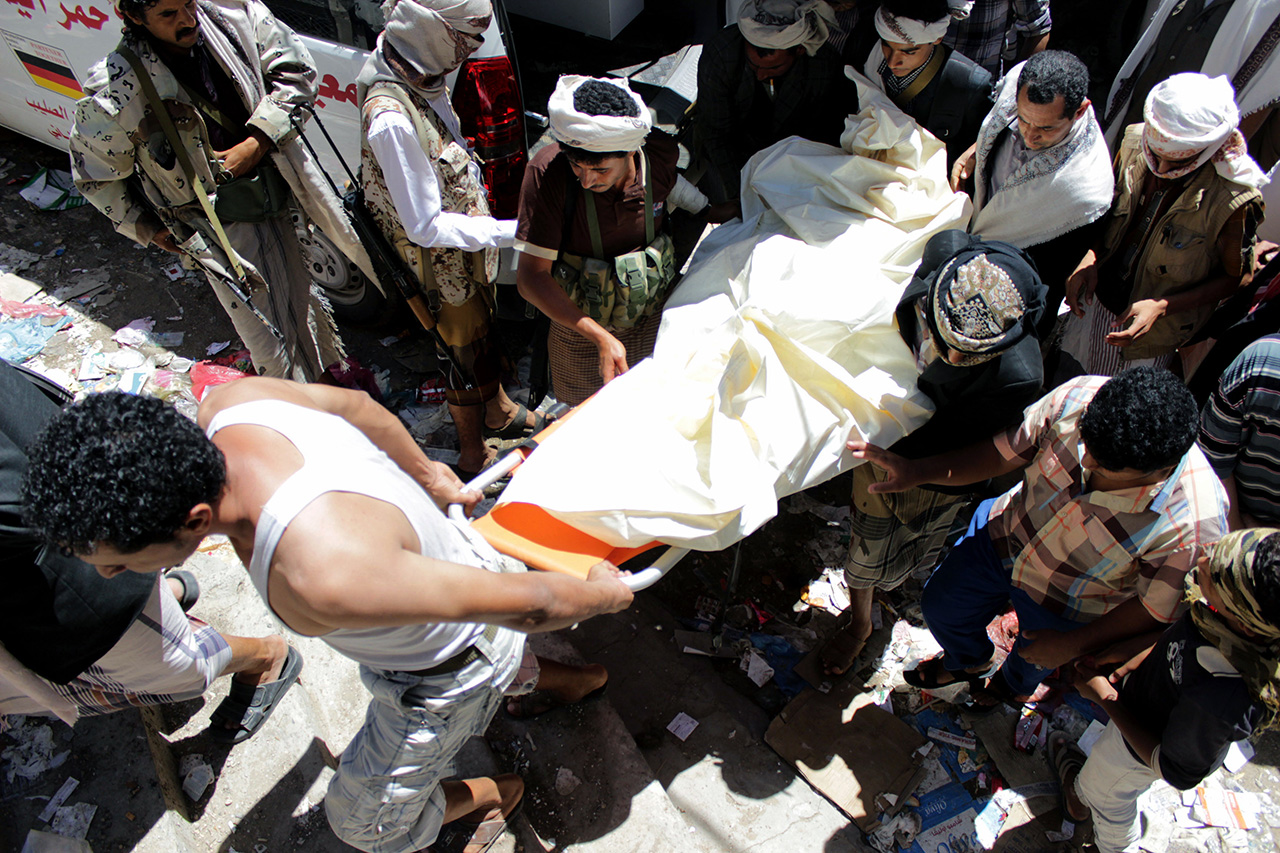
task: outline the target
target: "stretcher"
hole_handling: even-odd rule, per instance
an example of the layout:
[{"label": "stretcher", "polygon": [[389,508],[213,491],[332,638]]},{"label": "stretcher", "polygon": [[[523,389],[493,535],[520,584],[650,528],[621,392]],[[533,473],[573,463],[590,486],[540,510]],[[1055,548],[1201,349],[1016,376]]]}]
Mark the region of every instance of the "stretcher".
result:
[{"label": "stretcher", "polygon": [[[531,568],[562,573],[585,579],[593,566],[604,560],[632,571],[622,580],[633,591],[640,591],[656,583],[688,553],[690,549],[664,545],[656,541],[630,547],[616,547],[557,519],[537,505],[521,502],[498,503],[485,515],[470,521],[472,528],[479,533],[499,552],[520,560]],[[536,435],[517,446],[467,484],[468,489],[481,491],[516,471],[532,452],[582,407],[577,407],[551,423]],[[448,509],[449,516],[460,523],[468,522],[461,504],[451,504]],[[632,568],[647,554],[653,559],[644,568]]]}]

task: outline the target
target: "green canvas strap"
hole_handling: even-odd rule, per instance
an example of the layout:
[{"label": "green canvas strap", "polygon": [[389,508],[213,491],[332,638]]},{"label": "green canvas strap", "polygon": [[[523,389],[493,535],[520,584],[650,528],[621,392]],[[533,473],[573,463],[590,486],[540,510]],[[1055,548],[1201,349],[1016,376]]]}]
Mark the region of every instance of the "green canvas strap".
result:
[{"label": "green canvas strap", "polygon": [[225,130],[234,133],[241,129],[230,122],[220,110],[200,94],[180,80],[179,85],[200,111],[204,113]]},{"label": "green canvas strap", "polygon": [[[236,276],[238,281],[226,280],[226,284],[243,303],[267,328],[271,334],[281,342],[285,342],[283,334],[253,303],[248,292],[248,278],[237,254],[233,249],[203,185],[196,177],[195,170],[189,154],[183,145],[173,121],[156,90],[153,81],[138,57],[129,47],[122,44],[116,50],[131,66],[147,100],[174,152],[205,214],[208,218]],[[245,291],[238,286],[242,281],[245,285]]]},{"label": "green canvas strap", "polygon": [[[651,171],[646,151],[640,148],[641,166],[644,173],[644,185],[645,199],[644,206],[646,247],[654,242],[656,232],[653,205],[653,192]],[[587,200],[586,210],[588,230],[592,246],[593,257],[603,259],[605,256],[603,248],[595,202],[595,193],[586,192]]]}]

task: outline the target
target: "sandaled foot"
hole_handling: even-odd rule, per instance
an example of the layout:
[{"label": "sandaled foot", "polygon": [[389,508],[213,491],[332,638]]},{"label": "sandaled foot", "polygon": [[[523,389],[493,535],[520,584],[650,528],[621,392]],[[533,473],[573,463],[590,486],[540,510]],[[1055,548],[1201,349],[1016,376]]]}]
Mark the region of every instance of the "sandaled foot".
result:
[{"label": "sandaled foot", "polygon": [[502,802],[496,807],[477,810],[444,826],[435,843],[428,849],[434,853],[486,853],[505,832],[509,820],[519,812],[523,803],[524,783],[516,774],[505,774],[492,778],[502,797]]},{"label": "sandaled foot", "polygon": [[902,676],[907,684],[922,689],[933,690],[959,683],[968,683],[972,685],[981,681],[979,676],[966,670],[954,671],[947,669],[942,661],[944,656],[940,655],[920,662],[915,669],[905,671]]},{"label": "sandaled foot", "polygon": [[213,712],[207,732],[211,739],[220,743],[234,744],[242,742],[256,733],[271,715],[284,695],[296,680],[303,666],[301,653],[291,646],[277,680],[256,687],[233,677],[228,695]]},{"label": "sandaled foot", "polygon": [[1047,745],[1047,749],[1050,762],[1058,779],[1060,788],[1060,804],[1065,815],[1071,820],[1078,823],[1088,819],[1092,815],[1089,807],[1081,801],[1076,792],[1075,782],[1086,760],[1082,751],[1073,743],[1065,732],[1057,731],[1050,735]]},{"label": "sandaled foot", "polygon": [[603,667],[599,667],[600,673],[605,680],[584,692],[567,688],[556,690],[535,690],[529,693],[508,698],[506,709],[510,716],[517,719],[527,719],[541,715],[561,707],[595,701],[603,697],[608,686],[607,673]]},{"label": "sandaled foot", "polygon": [[499,427],[492,427],[485,425],[483,433],[486,438],[512,439],[525,437],[542,431],[551,420],[545,415],[536,411],[531,412],[525,405],[518,403],[516,412],[505,424]]},{"label": "sandaled foot", "polygon": [[971,701],[968,707],[969,713],[984,714],[997,710],[1003,705],[1008,705],[1015,710],[1021,709],[1030,700],[1029,696],[1016,694],[1007,681],[1002,670],[997,672],[983,684],[979,683],[971,688]]},{"label": "sandaled foot", "polygon": [[868,637],[858,637],[859,632],[852,625],[840,630],[829,638],[820,652],[820,660],[824,674],[831,676],[840,676],[849,671],[865,648]]},{"label": "sandaled foot", "polygon": [[172,569],[165,573],[165,578],[170,584],[171,588],[181,608],[185,612],[190,611],[198,601],[200,594],[200,587],[194,574],[190,571],[183,569]]}]

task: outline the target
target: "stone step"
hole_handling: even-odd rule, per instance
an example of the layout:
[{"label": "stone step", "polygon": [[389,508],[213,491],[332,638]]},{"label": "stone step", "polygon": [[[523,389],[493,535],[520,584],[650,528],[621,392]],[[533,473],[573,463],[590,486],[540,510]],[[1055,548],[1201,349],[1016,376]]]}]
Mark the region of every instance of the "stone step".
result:
[{"label": "stone step", "polygon": [[[594,618],[565,635],[586,660],[605,664],[611,673],[608,697],[658,782],[699,838],[714,840],[714,849],[766,853],[842,853],[872,850],[843,813],[810,786],[763,741],[770,715],[725,683],[717,667],[736,664],[681,652],[674,643],[675,618],[656,597],[642,593],[627,612]],[[698,726],[683,743],[666,729],[680,711],[698,721]]]}]

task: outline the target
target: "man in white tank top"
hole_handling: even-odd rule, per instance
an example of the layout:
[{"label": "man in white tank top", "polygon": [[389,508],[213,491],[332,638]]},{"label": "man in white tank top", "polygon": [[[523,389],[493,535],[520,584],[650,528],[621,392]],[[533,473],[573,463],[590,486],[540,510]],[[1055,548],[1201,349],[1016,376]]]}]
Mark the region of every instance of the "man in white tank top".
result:
[{"label": "man in white tank top", "polygon": [[[295,632],[318,637],[361,664],[361,678],[373,694],[365,725],[348,746],[325,801],[330,823],[341,840],[369,853],[411,853],[434,843],[442,827],[482,840],[496,835],[524,792],[518,776],[442,781],[451,760],[471,734],[482,733],[506,694],[540,690],[529,702],[514,702],[508,710],[529,715],[600,693],[609,677],[601,666],[574,667],[538,659],[524,650],[524,633],[554,630],[629,606],[632,594],[608,562],[595,566],[586,581],[559,574],[505,570],[496,552],[439,511],[445,503],[478,501],[445,466],[429,461],[396,417],[360,392],[253,377],[211,390],[200,407],[197,427],[158,418],[155,399],[109,394],[112,413],[86,418],[73,406],[56,417],[41,440],[79,449],[74,464],[35,473],[49,502],[31,513],[49,539],[64,544],[108,577],[130,570],[148,573],[183,562],[210,533],[228,535],[265,602]],[[215,484],[213,500],[190,498],[192,481]]]}]

